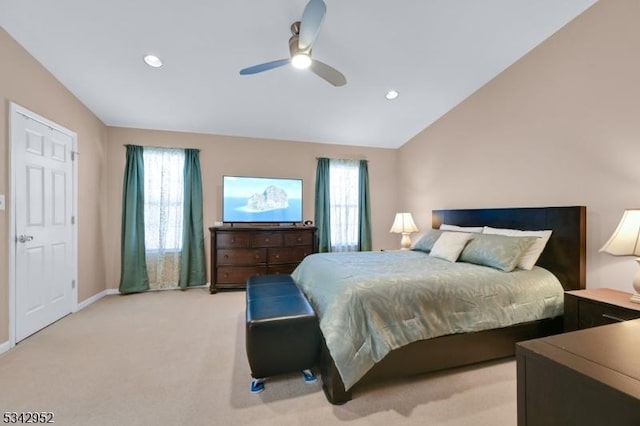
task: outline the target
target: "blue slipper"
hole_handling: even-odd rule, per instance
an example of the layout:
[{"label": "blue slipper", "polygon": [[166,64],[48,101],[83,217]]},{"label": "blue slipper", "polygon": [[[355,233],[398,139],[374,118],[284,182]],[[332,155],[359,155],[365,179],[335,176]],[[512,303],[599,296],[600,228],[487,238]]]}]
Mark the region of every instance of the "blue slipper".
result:
[{"label": "blue slipper", "polygon": [[254,393],[259,393],[263,391],[265,389],[264,380],[265,379],[254,379],[251,381],[250,388],[250,392],[256,394]]},{"label": "blue slipper", "polygon": [[317,381],[317,377],[308,369],[306,369],[302,371],[303,377],[305,383],[316,383]]}]

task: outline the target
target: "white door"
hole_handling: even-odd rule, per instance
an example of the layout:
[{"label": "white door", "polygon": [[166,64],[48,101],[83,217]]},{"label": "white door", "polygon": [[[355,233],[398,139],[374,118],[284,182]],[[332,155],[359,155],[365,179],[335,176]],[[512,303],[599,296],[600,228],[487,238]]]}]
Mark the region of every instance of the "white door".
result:
[{"label": "white door", "polygon": [[35,119],[26,117],[24,113],[14,111],[12,115],[11,137],[12,141],[12,165],[15,236],[15,341],[18,342],[71,312],[73,307],[72,290],[74,275],[74,249],[72,217],[73,199],[73,170],[72,161],[73,137]]}]

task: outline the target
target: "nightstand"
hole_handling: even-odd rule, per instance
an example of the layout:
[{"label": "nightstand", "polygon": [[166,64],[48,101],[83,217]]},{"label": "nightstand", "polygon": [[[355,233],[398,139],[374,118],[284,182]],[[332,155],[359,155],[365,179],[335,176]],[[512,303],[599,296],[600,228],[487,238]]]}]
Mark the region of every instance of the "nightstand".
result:
[{"label": "nightstand", "polygon": [[605,288],[598,288],[565,292],[564,301],[564,328],[566,332],[640,318],[640,304],[632,303],[629,299],[632,294],[617,290]]}]

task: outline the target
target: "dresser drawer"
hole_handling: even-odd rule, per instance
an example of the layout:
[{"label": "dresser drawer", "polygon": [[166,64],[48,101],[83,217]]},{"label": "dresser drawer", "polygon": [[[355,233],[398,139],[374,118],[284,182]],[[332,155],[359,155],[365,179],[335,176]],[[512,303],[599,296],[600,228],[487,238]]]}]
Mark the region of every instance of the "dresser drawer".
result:
[{"label": "dresser drawer", "polygon": [[271,266],[271,265],[267,267],[267,273],[270,274],[291,274],[295,269],[298,265],[298,263],[289,263],[287,264],[276,264]]},{"label": "dresser drawer", "polygon": [[242,232],[235,233],[233,232],[222,232],[215,235],[216,241],[216,246],[219,248],[248,248],[250,241],[250,235]]},{"label": "dresser drawer", "polygon": [[579,329],[592,327],[640,318],[640,311],[632,311],[622,308],[601,303],[595,303],[585,300],[580,300],[578,303],[578,327]]},{"label": "dresser drawer", "polygon": [[283,245],[283,238],[282,233],[270,232],[260,232],[252,235],[251,243],[251,247],[279,247]]},{"label": "dresser drawer", "polygon": [[301,231],[297,232],[289,232],[284,235],[285,245],[286,246],[310,245],[311,246],[313,245],[313,241],[314,233],[309,231]]},{"label": "dresser drawer", "polygon": [[299,263],[301,260],[312,252],[312,247],[310,246],[307,247],[303,246],[294,246],[296,247],[277,248],[273,248],[269,249],[268,253],[267,260],[269,264],[290,263]]},{"label": "dresser drawer", "polygon": [[257,275],[261,275],[265,274],[267,270],[266,267],[251,266],[241,267],[235,267],[226,266],[217,268],[216,279],[216,284],[239,284],[244,286],[248,278]]},{"label": "dresser drawer", "polygon": [[267,259],[267,250],[263,248],[261,249],[221,249],[217,250],[217,265],[249,265],[265,263]]}]

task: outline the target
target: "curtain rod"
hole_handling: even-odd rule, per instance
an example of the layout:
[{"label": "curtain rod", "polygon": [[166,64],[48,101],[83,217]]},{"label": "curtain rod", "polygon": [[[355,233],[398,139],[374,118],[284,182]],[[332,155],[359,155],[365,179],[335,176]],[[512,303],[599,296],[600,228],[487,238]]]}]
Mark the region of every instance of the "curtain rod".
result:
[{"label": "curtain rod", "polygon": [[202,149],[190,148],[170,147],[159,146],[147,145],[126,144],[123,144],[124,147],[131,146],[138,146],[142,147],[166,149],[190,149],[195,150],[200,152],[201,150]]},{"label": "curtain rod", "polygon": [[344,160],[363,161],[371,161],[365,158],[340,158],[326,157],[316,156],[315,159],[317,160],[322,158],[326,158],[330,160]]}]

